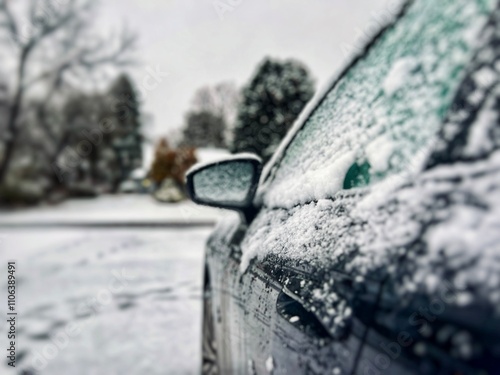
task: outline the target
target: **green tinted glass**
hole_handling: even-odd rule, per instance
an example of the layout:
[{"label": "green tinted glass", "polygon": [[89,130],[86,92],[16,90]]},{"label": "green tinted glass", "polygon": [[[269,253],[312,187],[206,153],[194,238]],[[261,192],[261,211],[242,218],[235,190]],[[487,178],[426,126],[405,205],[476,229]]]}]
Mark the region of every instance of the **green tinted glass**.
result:
[{"label": "green tinted glass", "polygon": [[[414,166],[430,146],[453,100],[456,91],[465,73],[465,68],[474,54],[479,34],[497,0],[416,0],[408,9],[406,15],[385,33],[361,60],[357,62],[328,94],[289,146],[267,192],[268,205],[280,204],[280,195],[284,189],[297,192],[298,202],[330,196],[340,189],[361,186],[379,181],[389,175],[406,171]],[[306,180],[318,175],[333,176],[331,187],[318,190],[313,185],[309,188]]]}]

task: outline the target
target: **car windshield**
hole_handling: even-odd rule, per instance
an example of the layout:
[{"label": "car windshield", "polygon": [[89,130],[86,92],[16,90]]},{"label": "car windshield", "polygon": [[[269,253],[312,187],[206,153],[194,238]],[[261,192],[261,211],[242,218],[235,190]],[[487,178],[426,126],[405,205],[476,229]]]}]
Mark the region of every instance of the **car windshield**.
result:
[{"label": "car windshield", "polygon": [[333,196],[340,190],[364,186],[375,183],[391,175],[400,175],[419,168],[427,154],[465,74],[465,68],[474,55],[476,40],[497,0],[415,0],[408,8],[405,15],[391,27],[376,41],[363,58],[356,62],[325,97],[290,144],[274,176],[265,188],[264,203],[268,206],[290,206]]}]

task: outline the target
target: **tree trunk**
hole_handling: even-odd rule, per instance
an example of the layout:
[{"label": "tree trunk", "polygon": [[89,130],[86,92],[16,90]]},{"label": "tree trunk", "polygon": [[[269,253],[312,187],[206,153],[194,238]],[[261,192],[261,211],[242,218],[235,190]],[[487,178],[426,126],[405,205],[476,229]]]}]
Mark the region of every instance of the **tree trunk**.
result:
[{"label": "tree trunk", "polygon": [[1,184],[4,180],[11,162],[18,130],[16,126],[22,103],[24,91],[23,83],[26,61],[30,48],[23,48],[21,55],[18,71],[18,78],[16,92],[14,99],[9,112],[7,124],[7,138],[4,147],[4,154],[2,159],[0,162],[0,182]]}]

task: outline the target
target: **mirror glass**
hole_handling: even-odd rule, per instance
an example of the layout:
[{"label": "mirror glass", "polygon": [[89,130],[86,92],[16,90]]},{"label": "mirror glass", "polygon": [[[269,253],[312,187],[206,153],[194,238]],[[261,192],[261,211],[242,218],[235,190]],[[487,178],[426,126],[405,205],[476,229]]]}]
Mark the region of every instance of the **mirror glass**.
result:
[{"label": "mirror glass", "polygon": [[195,195],[197,199],[206,203],[214,203],[232,206],[244,207],[250,203],[252,189],[254,186],[255,164],[251,162],[242,160],[240,161],[234,161],[216,164],[196,172],[193,177],[193,186]]}]

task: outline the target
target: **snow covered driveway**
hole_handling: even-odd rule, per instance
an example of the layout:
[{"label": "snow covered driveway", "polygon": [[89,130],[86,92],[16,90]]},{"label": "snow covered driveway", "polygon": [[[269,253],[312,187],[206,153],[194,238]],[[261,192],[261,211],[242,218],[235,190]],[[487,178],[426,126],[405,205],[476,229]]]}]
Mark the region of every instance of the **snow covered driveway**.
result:
[{"label": "snow covered driveway", "polygon": [[8,347],[6,313],[7,260],[17,260],[17,365],[15,370],[8,367],[4,355],[0,367],[1,374],[99,375],[126,374],[191,374],[199,372],[201,313],[201,293],[204,244],[211,228],[122,228],[102,229],[89,227],[79,228],[20,228],[0,229],[0,285],[2,285],[0,297],[0,340],[2,352]]}]

